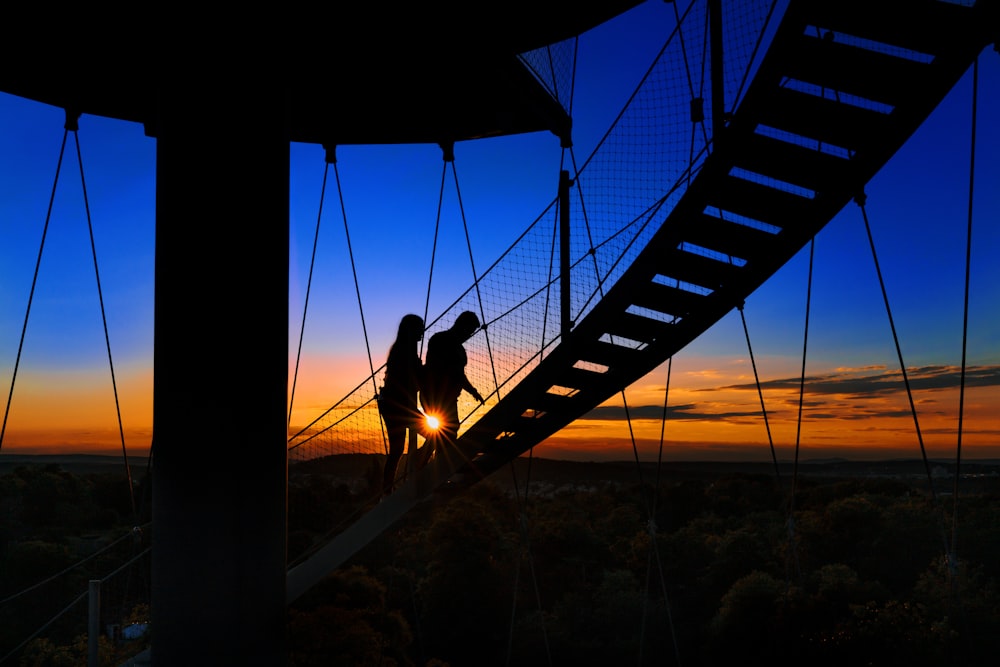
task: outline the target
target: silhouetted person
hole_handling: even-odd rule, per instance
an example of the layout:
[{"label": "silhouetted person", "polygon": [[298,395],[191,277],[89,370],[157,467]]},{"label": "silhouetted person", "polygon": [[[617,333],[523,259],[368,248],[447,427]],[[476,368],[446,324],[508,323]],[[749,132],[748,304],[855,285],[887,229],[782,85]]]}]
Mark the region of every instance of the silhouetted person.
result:
[{"label": "silhouetted person", "polygon": [[387,495],[393,491],[397,467],[402,456],[409,429],[410,455],[415,455],[417,430],[423,418],[417,403],[417,396],[422,384],[423,369],[416,347],[424,332],[424,322],[418,315],[407,314],[400,321],[396,338],[389,350],[384,383],[379,399],[379,409],[386,426],[389,450],[383,473],[382,495]]},{"label": "silhouetted person", "polygon": [[[463,343],[471,337],[480,326],[479,318],[472,311],[465,311],[459,315],[450,329],[436,333],[429,340],[426,353],[425,379],[421,395],[421,404],[426,413],[437,417],[440,423],[437,433],[428,443],[451,443],[456,440],[459,422],[457,401],[463,389],[481,403],[484,399],[466,376],[467,357]],[[424,464],[432,451],[428,448],[427,454],[420,458]]]}]

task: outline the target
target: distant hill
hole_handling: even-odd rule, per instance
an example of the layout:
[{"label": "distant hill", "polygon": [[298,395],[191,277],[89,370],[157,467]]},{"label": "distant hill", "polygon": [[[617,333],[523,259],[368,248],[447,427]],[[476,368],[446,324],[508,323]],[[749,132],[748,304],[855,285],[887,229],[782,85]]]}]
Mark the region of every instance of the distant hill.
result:
[{"label": "distant hill", "polygon": [[[37,466],[58,465],[60,469],[76,474],[105,473],[112,473],[120,471],[124,474],[124,464],[122,456],[77,454],[36,455],[32,454],[0,454],[0,474],[6,474],[21,466]],[[147,456],[129,456],[133,472],[144,471],[147,464]]]},{"label": "distant hill", "polygon": [[[513,462],[513,475],[510,466],[505,466],[487,478],[501,487],[512,489],[515,477],[521,488],[528,481],[553,487],[598,485],[603,483],[634,484],[641,478],[644,483],[655,483],[658,474],[662,480],[699,479],[735,474],[754,474],[771,476],[775,474],[774,463],[765,461],[751,462],[665,462],[659,468],[655,462],[643,462],[639,466],[633,461],[603,462],[584,462],[554,459],[520,457]],[[853,461],[845,459],[823,459],[800,462],[797,475],[805,477],[834,478],[880,477],[895,478],[926,478],[927,470],[922,459],[906,459],[875,461]],[[376,461],[374,455],[347,454],[335,455],[293,464],[289,468],[290,476],[305,474],[325,475],[342,482],[362,479]],[[1000,479],[1000,460],[978,460],[962,463],[963,476],[988,476]],[[930,466],[932,477],[950,477],[954,467],[954,461],[932,460]],[[794,471],[792,462],[780,462],[778,468],[782,478],[790,479]]]},{"label": "distant hill", "polygon": [[[643,482],[654,483],[657,474],[666,479],[700,478],[736,473],[774,475],[774,463],[765,461],[743,462],[664,462],[659,468],[655,462],[644,462],[637,468],[635,461],[599,462],[584,462],[556,459],[520,457],[513,462],[513,476],[509,465],[490,475],[490,480],[502,486],[511,486],[514,475],[522,486],[528,480],[560,486],[569,484],[586,485],[608,482],[629,484],[637,482],[641,473]],[[798,475],[814,477],[926,477],[926,470],[922,459],[901,459],[877,461],[855,461],[839,458],[800,461]],[[31,455],[0,453],[0,474],[6,474],[19,466],[57,465],[65,471],[79,474],[124,471],[121,456],[77,454]],[[362,479],[371,468],[382,463],[376,455],[344,454],[290,464],[289,475],[320,474],[347,481]],[[962,462],[962,474],[972,476],[1000,476],[1000,459],[981,459]],[[952,475],[954,460],[930,460],[931,470],[934,476]],[[147,464],[147,456],[129,457],[134,473],[144,471]],[[778,469],[783,477],[793,475],[793,463],[781,462]]]}]

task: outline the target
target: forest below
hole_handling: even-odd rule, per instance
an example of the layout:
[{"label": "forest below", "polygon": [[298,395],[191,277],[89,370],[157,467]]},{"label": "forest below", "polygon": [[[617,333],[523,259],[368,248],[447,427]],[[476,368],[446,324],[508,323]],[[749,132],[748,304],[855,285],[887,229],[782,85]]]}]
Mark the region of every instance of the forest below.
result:
[{"label": "forest below", "polygon": [[[969,467],[958,485],[936,467],[934,492],[921,466],[823,466],[795,476],[763,466],[665,465],[662,471],[621,464],[582,464],[522,459],[455,498],[421,504],[288,609],[289,667],[337,664],[458,667],[488,665],[725,665],[769,662],[773,665],[992,665],[1000,645],[1000,465]],[[102,665],[116,666],[148,644],[148,638],[129,639],[122,628],[147,628],[150,530],[134,528],[148,520],[149,478],[135,479],[138,506],[132,509],[122,473],[96,469],[70,470],[51,464],[17,466],[0,471],[0,664],[55,667],[86,664],[86,582],[102,578]],[[371,502],[381,460],[378,456],[333,466],[292,466],[289,478],[289,562],[293,562]],[[71,609],[39,632],[39,628],[63,608]]]},{"label": "forest below", "polygon": [[[664,467],[536,461],[532,469],[523,457],[515,470],[503,470],[450,501],[422,504],[291,608],[289,625],[292,665],[686,665],[992,665],[1000,645],[1000,466],[965,466],[956,508],[948,464],[935,464],[931,471],[919,461],[882,463],[830,462],[793,477],[784,465],[779,475],[769,465],[685,464]],[[290,478],[290,558],[350,517],[353,492],[336,468],[319,466]],[[379,473],[373,464],[366,475],[373,485]]]}]

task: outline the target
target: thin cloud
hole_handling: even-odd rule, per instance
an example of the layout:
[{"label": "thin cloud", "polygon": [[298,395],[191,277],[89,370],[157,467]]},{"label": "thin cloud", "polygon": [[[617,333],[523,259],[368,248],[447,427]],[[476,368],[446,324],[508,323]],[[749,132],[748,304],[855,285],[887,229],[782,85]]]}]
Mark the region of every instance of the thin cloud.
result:
[{"label": "thin cloud", "polygon": [[[856,398],[890,394],[903,390],[905,386],[901,372],[882,369],[880,373],[866,374],[867,368],[853,371],[807,376],[803,382],[800,378],[787,378],[761,382],[761,388],[765,391],[799,391],[800,387],[808,394],[837,395]],[[960,367],[935,365],[907,369],[907,378],[913,391],[959,388],[962,380]],[[965,378],[966,387],[1000,386],[1000,366],[974,366],[966,369]],[[703,392],[711,392],[725,390],[758,390],[754,382],[697,390]]]},{"label": "thin cloud", "polygon": [[[643,406],[629,406],[627,410],[622,406],[600,406],[583,415],[579,420],[597,420],[616,421],[628,419],[637,420],[661,420],[664,416],[663,406],[647,405]],[[759,410],[710,413],[697,411],[695,404],[668,406],[666,412],[666,420],[691,420],[695,421],[736,419],[748,417],[759,417]]]},{"label": "thin cloud", "polygon": [[[799,378],[785,378],[761,382],[761,389],[766,392],[781,392],[787,395],[769,400],[768,416],[776,417],[798,412],[800,388],[811,398],[802,398],[802,408],[808,411],[803,417],[808,420],[841,420],[860,421],[875,417],[908,417],[912,413],[906,408],[888,408],[884,403],[865,404],[871,401],[897,394],[905,390],[902,373],[882,366],[867,366],[854,369],[840,369],[831,373],[808,376],[803,383]],[[907,376],[911,389],[916,392],[959,388],[961,381],[961,369],[955,366],[932,365],[907,369]],[[704,405],[689,403],[666,407],[666,419],[686,421],[736,421],[749,418],[760,419],[760,409],[707,412]],[[607,421],[636,420],[660,420],[664,418],[663,405],[637,405],[626,408],[622,406],[600,406],[582,416],[579,420]],[[1000,366],[974,366],[966,369],[965,387],[983,387],[1000,386]],[[725,391],[757,391],[756,383],[742,383],[694,390],[706,394]],[[918,396],[917,402],[925,416],[937,400]],[[829,401],[834,395],[840,403],[839,410]],[[930,410],[936,414],[943,414],[941,410]]]}]

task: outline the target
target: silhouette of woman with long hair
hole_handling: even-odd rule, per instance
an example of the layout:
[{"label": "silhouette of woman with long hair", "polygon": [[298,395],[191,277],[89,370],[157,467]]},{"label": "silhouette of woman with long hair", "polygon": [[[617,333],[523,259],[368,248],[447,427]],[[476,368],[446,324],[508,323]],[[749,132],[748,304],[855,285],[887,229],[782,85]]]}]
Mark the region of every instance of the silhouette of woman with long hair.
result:
[{"label": "silhouette of woman with long hair", "polygon": [[382,495],[388,495],[393,491],[398,463],[401,459],[409,430],[410,454],[415,453],[418,428],[423,416],[418,408],[417,395],[423,381],[423,368],[416,347],[424,332],[424,323],[421,317],[414,314],[407,314],[400,321],[396,338],[389,350],[384,383],[379,399],[379,409],[386,426],[389,449],[383,472]]}]

